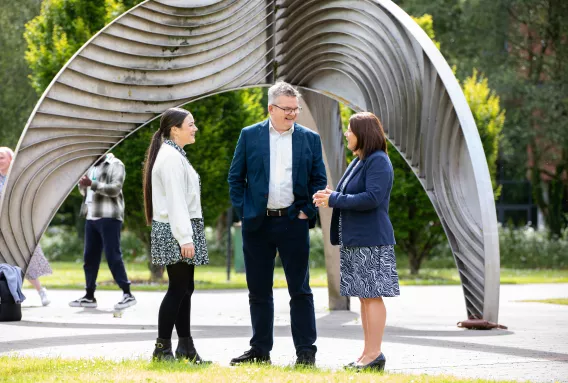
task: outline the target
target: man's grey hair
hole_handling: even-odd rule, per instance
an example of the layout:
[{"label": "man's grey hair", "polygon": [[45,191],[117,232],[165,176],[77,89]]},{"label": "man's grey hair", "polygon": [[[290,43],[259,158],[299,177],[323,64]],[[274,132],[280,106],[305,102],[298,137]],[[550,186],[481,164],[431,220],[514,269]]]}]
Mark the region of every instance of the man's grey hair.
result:
[{"label": "man's grey hair", "polygon": [[279,81],[269,88],[268,93],[268,105],[273,104],[278,97],[282,96],[291,97],[295,97],[299,98],[301,95],[293,86],[283,81]]}]

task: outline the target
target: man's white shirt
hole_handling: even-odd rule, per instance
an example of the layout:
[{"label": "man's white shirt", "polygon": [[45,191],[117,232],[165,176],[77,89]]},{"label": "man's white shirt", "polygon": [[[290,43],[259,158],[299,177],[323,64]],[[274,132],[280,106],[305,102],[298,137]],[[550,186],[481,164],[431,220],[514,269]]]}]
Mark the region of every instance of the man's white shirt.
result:
[{"label": "man's white shirt", "polygon": [[270,149],[270,166],[269,189],[267,209],[279,209],[288,207],[294,203],[292,172],[293,163],[292,154],[292,135],[294,131],[294,127],[285,132],[280,133],[275,129],[270,120],[269,125]]}]

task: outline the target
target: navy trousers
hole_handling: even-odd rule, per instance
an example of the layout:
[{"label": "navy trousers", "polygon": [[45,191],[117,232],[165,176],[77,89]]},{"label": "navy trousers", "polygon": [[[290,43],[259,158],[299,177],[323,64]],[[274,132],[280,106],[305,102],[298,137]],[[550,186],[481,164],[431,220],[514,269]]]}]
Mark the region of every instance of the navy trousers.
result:
[{"label": "navy trousers", "polygon": [[304,351],[316,353],[317,349],[314,344],[317,338],[313,297],[309,282],[309,235],[308,220],[292,219],[285,217],[265,217],[263,224],[258,230],[248,231],[243,227],[243,246],[247,283],[249,291],[249,301],[253,333],[250,343],[251,347],[264,354],[268,354],[272,350],[274,322],[273,281],[275,258],[277,250],[281,259],[287,281],[290,298],[290,310],[292,335],[297,354]]},{"label": "navy trousers", "polygon": [[107,262],[114,279],[119,286],[123,291],[128,292],[130,288],[130,282],[127,277],[126,271],[124,266],[120,244],[120,239],[122,224],[121,220],[110,218],[102,218],[97,220],[87,220],[85,227],[84,269],[86,280],[86,287],[87,291],[94,291],[96,287],[96,282],[101,261],[102,255],[102,251],[104,250]]}]

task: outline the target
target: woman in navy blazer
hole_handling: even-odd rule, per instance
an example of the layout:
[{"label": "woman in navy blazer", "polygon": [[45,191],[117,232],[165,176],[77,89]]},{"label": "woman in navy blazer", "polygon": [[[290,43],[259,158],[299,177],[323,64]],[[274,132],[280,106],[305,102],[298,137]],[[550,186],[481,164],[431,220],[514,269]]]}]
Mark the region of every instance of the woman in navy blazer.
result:
[{"label": "woman in navy blazer", "polygon": [[386,362],[381,346],[386,320],[386,310],[382,297],[399,296],[399,285],[394,248],[395,242],[393,228],[388,215],[390,195],[393,183],[393,168],[387,153],[386,139],[380,120],[372,113],[365,112],[354,114],[350,119],[348,129],[345,134],[349,148],[356,156],[339,182],[336,191],[328,189],[317,192],[314,196],[315,206],[333,208],[330,237],[332,245],[340,245],[340,295],[359,297],[361,302],[361,315],[365,342],[362,354],[357,361],[345,367],[361,369],[383,370]]}]

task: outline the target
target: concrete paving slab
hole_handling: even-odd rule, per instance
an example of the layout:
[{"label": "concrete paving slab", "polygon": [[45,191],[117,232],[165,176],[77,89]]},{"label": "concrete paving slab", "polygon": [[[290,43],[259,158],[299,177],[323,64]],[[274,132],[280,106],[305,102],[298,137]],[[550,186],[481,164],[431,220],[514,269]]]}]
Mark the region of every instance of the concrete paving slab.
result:
[{"label": "concrete paving slab", "polygon": [[[465,307],[460,286],[401,286],[401,297],[386,299],[388,315],[383,347],[387,360],[387,371],[417,374],[447,374],[468,378],[546,382],[568,382],[568,306],[521,302],[519,300],[568,297],[568,284],[534,284],[530,285],[505,285],[501,287],[500,322],[508,326],[509,330],[474,331],[457,328],[456,322],[465,318]],[[69,358],[149,359],[157,332],[158,309],[164,292],[134,292],[139,304],[126,310],[120,319],[113,316],[113,306],[121,297],[120,291],[97,291],[98,309],[70,308],[67,303],[81,296],[82,291],[50,290],[51,305],[43,308],[35,291],[26,290],[27,301],[23,304],[23,318],[21,322],[0,323],[0,353],[35,356],[55,356]],[[196,291],[192,303],[192,334],[201,355],[222,365],[227,365],[230,359],[246,350],[251,334],[247,292],[243,290]],[[315,288],[314,292],[318,331],[318,349],[317,362],[319,367],[338,369],[358,356],[362,348],[363,335],[359,320],[360,306],[358,300],[352,299],[352,312],[328,312],[327,289]],[[271,356],[275,364],[284,365],[293,363],[295,356],[290,328],[288,292],[278,288],[275,292],[275,344]]]}]

